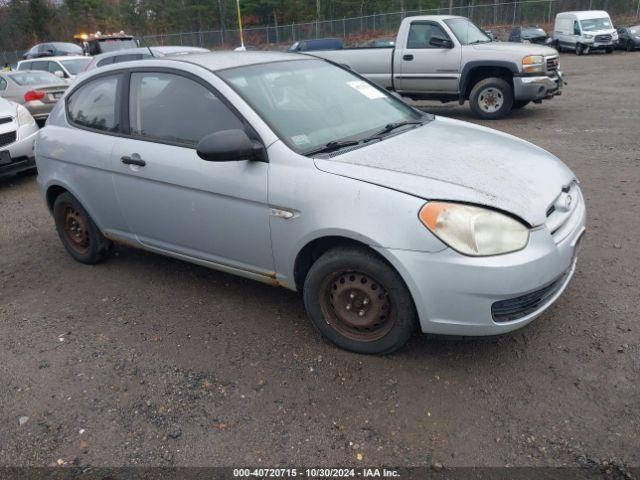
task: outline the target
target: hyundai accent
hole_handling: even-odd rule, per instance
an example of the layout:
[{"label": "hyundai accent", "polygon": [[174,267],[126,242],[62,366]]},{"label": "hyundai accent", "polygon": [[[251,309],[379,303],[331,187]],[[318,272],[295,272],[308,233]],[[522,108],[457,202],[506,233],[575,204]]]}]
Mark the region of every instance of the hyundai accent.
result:
[{"label": "hyundai accent", "polygon": [[114,241],[301,292],[309,318],[322,334],[341,347],[355,352],[385,354],[400,348],[415,331],[455,335],[490,335],[511,331],[532,322],[560,296],[574,273],[578,243],[585,229],[585,204],[575,175],[555,156],[523,140],[479,126],[422,113],[352,71],[321,59],[296,54],[259,52],[216,52],[124,63],[96,70],[79,79],[56,106],[36,143],[38,181],[64,247],[74,259],[91,265],[107,257]]}]

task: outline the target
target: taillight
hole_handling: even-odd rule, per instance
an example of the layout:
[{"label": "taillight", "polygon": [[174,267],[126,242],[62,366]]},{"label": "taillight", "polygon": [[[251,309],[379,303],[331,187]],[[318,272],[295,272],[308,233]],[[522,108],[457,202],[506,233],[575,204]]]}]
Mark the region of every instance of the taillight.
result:
[{"label": "taillight", "polygon": [[28,102],[29,101],[40,100],[45,97],[45,92],[36,90],[30,90],[32,91],[27,91],[24,95],[24,100]]}]

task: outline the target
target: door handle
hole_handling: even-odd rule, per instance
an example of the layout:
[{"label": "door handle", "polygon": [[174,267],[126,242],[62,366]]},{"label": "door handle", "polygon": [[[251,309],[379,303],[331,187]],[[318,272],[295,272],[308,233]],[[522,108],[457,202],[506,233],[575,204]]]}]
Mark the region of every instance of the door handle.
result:
[{"label": "door handle", "polygon": [[415,58],[414,57],[412,54],[408,54],[403,56],[403,60],[407,61],[411,61]]},{"label": "door handle", "polygon": [[134,156],[125,156],[121,157],[121,160],[123,164],[130,165],[135,165],[143,167],[146,165],[146,162],[140,158],[137,154],[132,155]]}]

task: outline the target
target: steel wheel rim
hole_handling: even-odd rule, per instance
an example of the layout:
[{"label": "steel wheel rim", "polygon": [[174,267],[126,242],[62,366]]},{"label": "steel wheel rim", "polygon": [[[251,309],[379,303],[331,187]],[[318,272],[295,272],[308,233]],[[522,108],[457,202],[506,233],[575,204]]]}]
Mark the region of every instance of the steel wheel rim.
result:
[{"label": "steel wheel rim", "polygon": [[502,91],[494,87],[487,87],[481,91],[479,95],[478,100],[479,105],[482,110],[488,113],[495,113],[501,109],[504,103],[504,97]]},{"label": "steel wheel rim", "polygon": [[353,271],[349,272],[341,272],[328,276],[323,283],[320,290],[320,306],[326,322],[342,335],[350,339],[358,341],[371,342],[381,339],[392,329],[396,321],[395,310],[387,291],[376,279],[369,275],[361,272]]},{"label": "steel wheel rim", "polygon": [[82,214],[70,204],[64,204],[62,211],[62,227],[63,233],[68,245],[75,251],[80,254],[84,254],[90,249],[90,239],[87,221]]}]

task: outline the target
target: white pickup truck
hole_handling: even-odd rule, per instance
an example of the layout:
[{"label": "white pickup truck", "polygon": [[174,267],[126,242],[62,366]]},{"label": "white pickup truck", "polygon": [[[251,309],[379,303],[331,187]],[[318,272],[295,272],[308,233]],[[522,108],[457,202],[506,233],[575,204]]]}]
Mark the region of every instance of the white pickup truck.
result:
[{"label": "white pickup truck", "polygon": [[402,21],[394,48],[359,48],[328,51],[313,51],[312,55],[324,58],[351,69],[388,89],[415,100],[457,101],[462,105],[467,99],[475,115],[483,119],[495,119],[502,118],[515,108],[522,108],[530,102],[538,103],[561,93],[564,81],[559,68],[559,54],[554,48],[531,44],[493,42],[484,32],[465,17],[440,16],[418,16],[406,18]]}]

